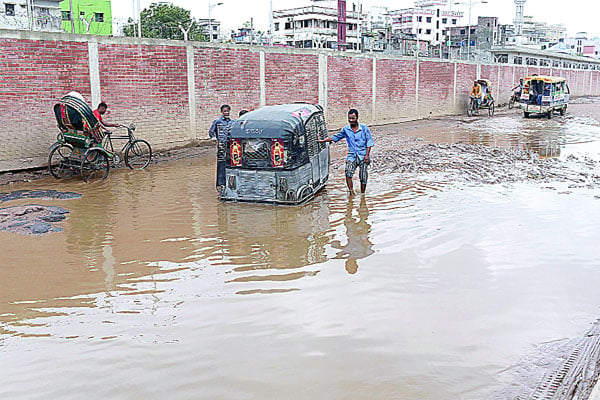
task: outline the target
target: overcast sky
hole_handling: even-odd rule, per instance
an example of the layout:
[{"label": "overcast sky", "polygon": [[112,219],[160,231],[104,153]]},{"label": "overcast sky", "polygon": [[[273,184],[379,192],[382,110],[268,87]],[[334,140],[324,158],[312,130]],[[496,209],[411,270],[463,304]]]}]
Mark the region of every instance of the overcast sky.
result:
[{"label": "overcast sky", "polygon": [[[550,23],[562,23],[566,26],[569,37],[580,31],[588,32],[588,37],[595,37],[600,36],[600,14],[597,10],[599,0],[527,0],[525,7],[525,15],[533,16],[534,20]],[[212,8],[211,17],[221,21],[223,27],[229,30],[239,28],[252,17],[256,28],[260,30],[268,30],[269,6],[269,0],[210,0],[210,4],[224,3]],[[514,14],[514,5],[513,0],[487,0],[488,4],[481,4],[480,0],[473,0],[471,20],[474,24],[478,15],[499,17],[502,24],[512,23]],[[353,3],[360,2],[363,6],[363,11],[374,5],[386,6],[390,9],[399,9],[409,7],[415,3],[411,0],[347,0],[347,8],[351,9]],[[192,0],[171,0],[172,4],[191,10],[193,18],[208,18],[209,1]],[[113,17],[125,19],[133,15],[133,2],[137,4],[137,0],[112,0]],[[272,0],[274,10],[289,8],[310,4],[310,0]],[[452,0],[467,4],[452,6],[465,12],[464,24],[467,22],[469,0]],[[142,10],[155,1],[147,0],[139,0]]]}]

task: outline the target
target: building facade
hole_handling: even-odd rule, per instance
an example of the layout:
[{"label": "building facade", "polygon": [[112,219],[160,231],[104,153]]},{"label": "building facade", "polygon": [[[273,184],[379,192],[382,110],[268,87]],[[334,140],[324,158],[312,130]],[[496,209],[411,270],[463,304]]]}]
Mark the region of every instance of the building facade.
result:
[{"label": "building facade", "polygon": [[[337,49],[338,41],[338,11],[333,2],[324,2],[325,5],[314,5],[289,9],[273,11],[273,43],[277,45],[285,45],[300,48],[322,48]],[[348,50],[361,50],[361,32],[359,28],[362,19],[354,4],[352,9],[346,11],[346,45]]]},{"label": "building facade", "polygon": [[210,19],[198,19],[196,23],[199,27],[201,31],[209,41],[219,41],[221,36],[221,22],[212,18]]},{"label": "building facade", "polygon": [[0,12],[0,29],[32,30],[35,31],[60,32],[62,30],[61,23],[61,17],[59,3],[60,0],[39,0],[34,2],[27,0],[5,0],[0,3],[1,7]]},{"label": "building facade", "polygon": [[417,36],[419,40],[430,42],[433,45],[438,45],[446,42],[449,29],[459,25],[463,16],[462,12],[450,10],[451,2],[447,0],[419,0],[415,2],[415,7],[391,11],[390,12],[392,20],[392,29],[394,33],[412,34]]},{"label": "building facade", "polygon": [[60,4],[62,27],[64,31],[77,34],[85,34],[104,35],[109,36],[113,34],[111,0],[61,0]]}]

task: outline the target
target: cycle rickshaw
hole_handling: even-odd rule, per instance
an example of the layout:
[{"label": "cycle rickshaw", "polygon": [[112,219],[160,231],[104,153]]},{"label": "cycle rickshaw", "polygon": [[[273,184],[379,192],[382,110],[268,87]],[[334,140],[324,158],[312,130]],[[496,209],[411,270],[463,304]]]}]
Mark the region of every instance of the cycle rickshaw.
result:
[{"label": "cycle rickshaw", "polygon": [[495,101],[492,95],[492,86],[491,82],[487,79],[478,79],[477,82],[481,87],[482,95],[482,99],[480,104],[477,99],[472,96],[471,95],[467,111],[468,116],[478,115],[480,109],[488,109],[488,116],[493,116],[495,109]]},{"label": "cycle rickshaw", "polygon": [[86,182],[92,179],[104,179],[108,176],[111,164],[115,165],[120,162],[120,156],[114,150],[112,139],[126,139],[127,141],[121,150],[125,164],[131,169],[143,169],[150,163],[152,155],[151,146],[146,140],[134,138],[135,124],[120,127],[127,129],[127,136],[113,136],[112,132],[104,130],[91,109],[78,93],[72,92],[62,98],[53,108],[60,132],[57,136],[57,142],[51,146],[48,162],[49,171],[56,178],[64,178],[79,173]]}]

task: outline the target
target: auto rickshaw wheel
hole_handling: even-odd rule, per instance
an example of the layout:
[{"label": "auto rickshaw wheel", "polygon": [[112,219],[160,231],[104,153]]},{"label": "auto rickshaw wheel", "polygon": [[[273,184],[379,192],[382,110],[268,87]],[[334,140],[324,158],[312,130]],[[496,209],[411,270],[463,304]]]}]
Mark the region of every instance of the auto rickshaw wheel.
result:
[{"label": "auto rickshaw wheel", "polygon": [[144,169],[150,163],[152,156],[152,152],[150,144],[146,141],[141,139],[136,139],[129,145],[125,152],[124,160],[126,165],[131,169]]},{"label": "auto rickshaw wheel", "polygon": [[559,110],[561,116],[564,116],[566,111],[567,106],[565,106],[561,108],[560,111]]},{"label": "auto rickshaw wheel", "polygon": [[493,116],[495,111],[495,105],[493,101],[492,101],[489,106],[488,111],[489,116]]},{"label": "auto rickshaw wheel", "polygon": [[529,112],[524,112],[524,118],[529,118],[530,114]]},{"label": "auto rickshaw wheel", "polygon": [[48,164],[49,171],[51,175],[58,179],[64,178],[70,175],[72,171],[69,165],[70,158],[73,152],[73,146],[65,144],[60,144],[53,148],[49,155]]},{"label": "auto rickshaw wheel", "polygon": [[550,109],[547,114],[547,119],[552,119],[553,113],[553,109]]},{"label": "auto rickshaw wheel", "polygon": [[108,155],[103,151],[99,149],[88,149],[82,159],[80,172],[83,179],[86,182],[97,179],[105,179],[108,177],[110,166]]}]

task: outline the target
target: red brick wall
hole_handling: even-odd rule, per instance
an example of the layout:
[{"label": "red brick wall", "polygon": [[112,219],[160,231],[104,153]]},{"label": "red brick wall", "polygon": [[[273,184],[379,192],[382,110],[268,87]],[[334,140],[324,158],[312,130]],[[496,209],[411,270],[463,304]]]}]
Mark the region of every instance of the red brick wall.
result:
[{"label": "red brick wall", "polygon": [[369,58],[341,57],[328,56],[327,66],[328,88],[328,109],[327,116],[331,126],[337,128],[347,123],[347,113],[349,109],[354,108],[358,110],[360,120],[366,122],[371,120],[372,100],[372,83],[373,61]]},{"label": "red brick wall", "polygon": [[459,112],[466,112],[468,104],[470,91],[474,80],[477,79],[477,65],[473,64],[460,64],[460,63],[456,65],[457,69],[457,82],[456,89],[457,107],[459,107]]},{"label": "red brick wall", "polygon": [[454,64],[450,63],[429,61],[421,61],[419,67],[419,94],[418,115],[427,117],[431,116],[453,114],[454,90]]},{"label": "red brick wall", "polygon": [[69,91],[76,90],[82,93],[86,98],[90,97],[90,80],[88,68],[88,43],[60,41],[44,41],[5,39],[0,38],[0,170],[34,167],[43,164],[47,159],[49,146],[56,141],[57,129],[52,108],[58,99]]},{"label": "red brick wall", "polygon": [[[196,131],[191,132],[188,85],[187,47],[184,43],[146,40],[92,37],[98,44],[98,62],[101,96],[109,105],[108,122],[137,122],[139,136],[148,139],[155,148],[171,147],[194,138],[206,139],[210,122],[219,115],[219,106],[224,103],[232,105],[234,118],[241,108],[256,109],[261,104],[260,51],[265,53],[265,100],[267,104],[301,101],[317,102],[319,97],[319,54],[288,49],[202,46],[190,47],[194,62]],[[568,80],[573,95],[600,94],[600,71],[552,69],[538,66],[482,65],[422,60],[419,66],[419,102],[417,115],[416,92],[416,60],[408,58],[376,58],[375,116],[371,116],[373,108],[373,58],[363,55],[338,56],[333,54],[327,56],[327,115],[330,128],[336,129],[346,124],[348,108],[358,108],[362,121],[372,124],[460,112],[466,108],[471,83],[477,76],[478,70],[495,85],[499,103],[507,102],[511,88],[517,84],[519,78],[536,73],[551,73],[563,76]],[[58,34],[31,33],[28,40],[20,34],[3,34],[0,38],[0,135],[0,170],[25,168],[44,165],[57,133],[52,107],[60,97],[72,90],[78,90],[91,102],[91,87],[87,37]]]},{"label": "red brick wall", "polygon": [[412,117],[415,113],[415,100],[416,92],[415,88],[416,76],[416,61],[412,60],[378,59],[376,63],[376,114],[374,120],[384,122],[395,121]]},{"label": "red brick wall", "polygon": [[[196,115],[197,123],[196,138],[207,138],[211,122],[220,115],[220,105],[229,104],[232,108],[232,115],[235,119],[241,109],[251,110],[260,107],[260,82],[259,53],[244,49],[194,48]],[[183,67],[185,72],[185,63]]]},{"label": "red brick wall", "polygon": [[165,147],[189,140],[189,119],[186,59],[186,47],[135,45],[116,45],[98,44],[100,82],[102,98],[109,106],[105,119],[112,122],[125,123],[133,120],[137,126],[136,136],[146,139],[157,148]]},{"label": "red brick wall", "polygon": [[319,77],[318,66],[318,55],[302,55],[267,53],[265,57],[266,102],[267,105],[288,103],[298,101],[304,101],[314,103],[318,103],[318,81]]}]

